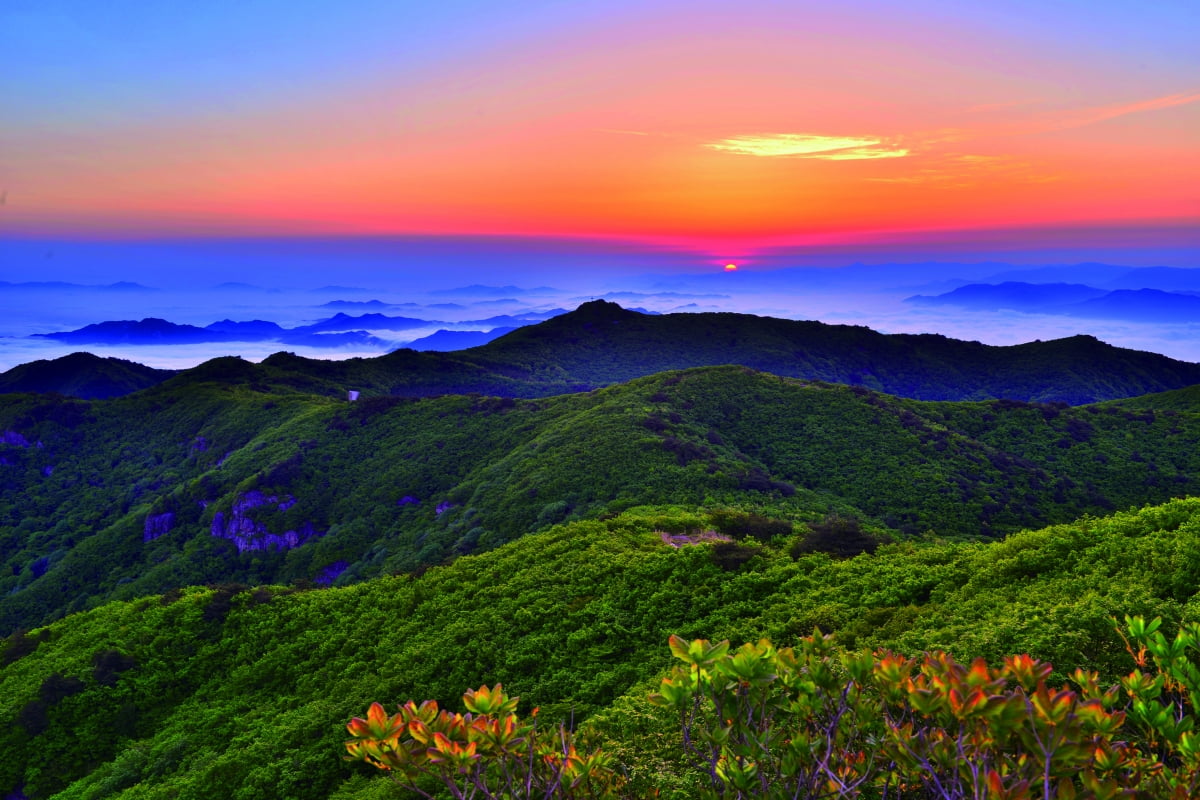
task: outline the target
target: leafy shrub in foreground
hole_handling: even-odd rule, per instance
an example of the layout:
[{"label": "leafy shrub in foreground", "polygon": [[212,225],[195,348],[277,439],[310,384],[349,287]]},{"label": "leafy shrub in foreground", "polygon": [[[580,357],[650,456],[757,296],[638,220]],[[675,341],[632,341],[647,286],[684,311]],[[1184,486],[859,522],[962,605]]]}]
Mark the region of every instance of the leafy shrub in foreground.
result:
[{"label": "leafy shrub in foreground", "polygon": [[[776,648],[766,639],[731,651],[729,643],[670,638],[670,651],[680,662],[649,701],[679,712],[683,745],[709,783],[700,796],[712,800],[851,798],[965,800],[1114,800],[1118,798],[1189,799],[1200,789],[1200,735],[1194,731],[1200,696],[1200,624],[1188,624],[1169,642],[1159,629],[1162,621],[1128,617],[1120,632],[1137,667],[1117,685],[1103,690],[1097,674],[1076,669],[1070,687],[1047,686],[1052,667],[1027,655],[1010,656],[996,669],[980,658],[965,666],[941,651],[911,658],[888,651],[846,651],[818,631],[792,648]],[[466,715],[440,711],[435,701],[405,704],[391,718],[377,702],[364,718],[350,721],[349,756],[388,771],[400,785],[430,799],[440,786],[455,798],[615,798],[622,787],[611,758],[598,751],[580,756],[564,727],[545,734],[516,718],[516,702],[498,686],[465,693]]]},{"label": "leafy shrub in foreground", "polygon": [[1200,671],[1192,659],[1200,647],[1200,625],[1186,625],[1170,643],[1158,630],[1160,622],[1128,617],[1122,631],[1139,666],[1117,686],[1101,690],[1098,675],[1077,669],[1072,678],[1076,688],[1046,686],[1052,667],[1023,654],[1006,658],[1003,667],[991,668],[981,658],[966,666],[938,651],[915,659],[889,652],[843,651],[834,647],[832,637],[813,634],[794,648],[777,649],[766,640],[730,651],[729,644],[671,637],[671,651],[681,662],[650,700],[680,713],[684,746],[709,777],[708,798],[915,798],[1008,800],[1142,797],[1181,800],[1195,797],[1200,783],[1200,736],[1193,732],[1200,691]]},{"label": "leafy shrub in foreground", "polygon": [[622,783],[611,758],[600,751],[579,754],[565,726],[539,731],[535,722],[522,722],[516,714],[517,698],[509,698],[498,683],[492,690],[485,686],[463,694],[466,715],[440,710],[436,701],[403,704],[390,718],[379,703],[372,704],[365,719],[355,718],[346,727],[354,738],[346,742],[349,760],[360,760],[386,771],[398,784],[425,797],[432,797],[438,783],[457,800],[474,797],[513,800],[520,798],[615,798]]}]

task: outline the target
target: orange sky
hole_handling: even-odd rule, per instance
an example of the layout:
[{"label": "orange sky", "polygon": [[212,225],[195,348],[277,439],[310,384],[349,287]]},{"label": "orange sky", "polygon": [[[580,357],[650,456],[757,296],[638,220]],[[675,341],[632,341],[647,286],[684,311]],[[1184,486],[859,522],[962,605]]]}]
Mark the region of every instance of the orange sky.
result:
[{"label": "orange sky", "polygon": [[[275,69],[245,78],[274,88],[256,93],[229,79],[227,95],[174,78],[198,97],[172,99],[170,77],[122,101],[120,87],[140,73],[110,69],[112,100],[99,96],[54,108],[32,105],[0,134],[0,178],[5,195],[0,231],[138,235],[179,233],[477,233],[608,236],[681,242],[799,243],[901,232],[1052,225],[1108,225],[1195,220],[1200,212],[1200,81],[1181,56],[1147,57],[1154,30],[1121,39],[1122,18],[1110,14],[1076,32],[1064,15],[1062,38],[1037,33],[1033,20],[976,17],[933,1],[901,7],[862,1],[838,14],[811,4],[699,4],[613,5],[614,12],[543,20],[536,9],[496,37],[472,31],[471,46],[426,47],[419,55],[372,51],[288,82]],[[195,63],[174,64],[184,77]]]}]

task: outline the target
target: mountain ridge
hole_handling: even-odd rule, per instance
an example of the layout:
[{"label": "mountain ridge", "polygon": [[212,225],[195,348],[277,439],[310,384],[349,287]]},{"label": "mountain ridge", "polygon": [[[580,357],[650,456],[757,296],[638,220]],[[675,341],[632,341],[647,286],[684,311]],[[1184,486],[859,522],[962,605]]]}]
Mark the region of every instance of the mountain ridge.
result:
[{"label": "mountain ridge", "polygon": [[[424,396],[473,393],[510,397],[538,397],[593,389],[666,370],[735,363],[783,376],[858,385],[891,394],[925,400],[1006,399],[1077,404],[1128,397],[1200,383],[1200,366],[1151,353],[1114,347],[1086,335],[1007,346],[986,345],[933,334],[883,334],[862,326],[834,325],[725,312],[641,314],[598,299],[536,324],[524,326],[484,345],[446,353],[422,352],[402,348],[382,356],[329,361],[280,352],[239,371],[247,381],[284,390],[340,396],[351,390],[367,395]],[[171,378],[177,383],[208,379],[214,368],[201,365]]]}]

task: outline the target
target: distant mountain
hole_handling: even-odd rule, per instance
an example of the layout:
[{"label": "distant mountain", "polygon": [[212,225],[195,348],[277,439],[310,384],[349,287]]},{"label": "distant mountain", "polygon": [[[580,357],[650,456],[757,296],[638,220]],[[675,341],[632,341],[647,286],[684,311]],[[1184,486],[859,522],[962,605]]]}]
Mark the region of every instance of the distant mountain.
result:
[{"label": "distant mountain", "polygon": [[22,282],[16,283],[5,281],[0,281],[0,288],[11,290],[44,291],[76,291],[80,290],[110,292],[157,292],[157,289],[132,282],[122,281],[105,285],[80,284],[57,281],[35,282]]},{"label": "distant mountain", "polygon": [[248,341],[255,341],[264,339],[277,338],[286,331],[275,322],[263,320],[242,321],[238,322],[227,319],[207,325],[206,329],[217,333],[248,337]]},{"label": "distant mountain", "polygon": [[1083,263],[1072,265],[1043,266],[1024,268],[1009,268],[985,277],[987,283],[1014,281],[1043,284],[1048,283],[1081,283],[1109,290],[1126,289],[1155,289],[1163,291],[1200,290],[1200,268],[1156,267],[1131,267],[1094,263]]},{"label": "distant mountain", "polygon": [[[278,353],[248,368],[257,383],[341,396],[348,388],[372,394],[423,396],[471,392],[510,397],[535,397],[588,390],[671,369],[736,363],[779,375],[859,385],[905,397],[936,400],[1007,398],[1076,404],[1127,397],[1200,383],[1200,365],[1173,360],[1164,356],[1113,347],[1087,335],[1000,348],[933,335],[881,334],[864,327],[786,320],[731,313],[640,314],[604,301],[595,301],[544,322],[519,328],[485,345],[451,353],[419,352],[407,347],[377,358],[329,361]],[[172,380],[189,381],[188,371]]]},{"label": "distant mountain", "polygon": [[1200,323],[1200,296],[1183,292],[1169,292],[1156,289],[1121,290],[1111,291],[1075,284],[1032,284],[1020,282],[1007,282],[998,285],[970,284],[936,296],[917,295],[906,299],[907,303],[929,306],[947,305],[978,310],[1009,310],[1066,315],[1074,317],[1154,323]]},{"label": "distant mountain", "polygon": [[1200,268],[1147,267],[1134,269],[1103,284],[1108,289],[1140,289],[1149,288],[1167,291],[1200,291]]},{"label": "distant mountain", "polygon": [[394,305],[376,299],[365,301],[335,300],[324,303],[319,306],[321,308],[356,310],[376,309],[381,310],[390,308]]},{"label": "distant mountain", "polygon": [[387,349],[389,342],[362,330],[319,332],[308,332],[296,330],[288,332],[279,339],[283,344],[314,347],[319,348],[337,348],[352,347],[378,351]]},{"label": "distant mountain", "polygon": [[53,393],[86,399],[101,399],[122,396],[157,384],[173,375],[177,371],[156,369],[133,362],[114,358],[103,358],[88,353],[78,352],[52,360],[39,360],[20,365],[0,374],[0,393],[32,392],[37,393]]},{"label": "distant mountain", "polygon": [[257,320],[238,322],[226,319],[203,327],[173,323],[163,319],[149,318],[138,321],[108,321],[89,325],[77,330],[33,335],[37,337],[76,344],[127,345],[278,341],[282,344],[322,347],[341,347],[352,345],[386,350],[389,342],[367,334],[364,329],[385,330],[406,330],[439,324],[432,321],[370,313],[354,317],[339,312],[335,317],[309,325],[286,330],[273,321]]},{"label": "distant mountain", "polygon": [[970,284],[936,296],[918,295],[906,298],[905,302],[920,305],[949,305],[980,310],[1000,310],[1004,309],[1022,311],[1038,310],[1080,302],[1105,295],[1107,291],[1084,285],[1059,283],[1047,284],[1034,284],[1022,282],[1005,282],[997,285],[987,284]]},{"label": "distant mountain", "polygon": [[169,343],[184,344],[225,341],[231,340],[229,335],[190,325],[181,325],[158,318],[146,318],[139,321],[109,321],[88,325],[78,330],[43,334],[33,334],[34,338],[42,338],[77,344],[156,344]]},{"label": "distant mountain", "polygon": [[792,290],[801,289],[811,291],[894,291],[901,289],[911,292],[939,291],[968,283],[991,281],[993,276],[1012,270],[1011,265],[997,262],[969,263],[921,262],[917,263],[857,264],[840,267],[794,267],[770,270],[743,269],[732,272],[718,272],[702,275],[656,275],[652,287],[655,292],[674,291],[691,295],[699,289],[711,292]]},{"label": "distant mountain", "polygon": [[1157,323],[1200,323],[1200,297],[1194,295],[1163,291],[1155,289],[1115,290],[1102,296],[1064,308],[1061,312],[1073,316],[1091,318],[1118,319],[1127,321]]},{"label": "distant mountain", "polygon": [[1017,268],[1010,265],[1002,265],[1004,269],[986,276],[979,282],[994,283],[1007,282],[1083,284],[1108,288],[1108,283],[1139,270],[1132,267],[1095,263],[1082,263],[1070,265],[1052,265]]},{"label": "distant mountain", "polygon": [[467,321],[461,324],[504,326],[515,328],[546,320],[569,312],[565,309],[555,308],[550,310],[541,312],[524,312],[513,315],[498,315],[483,319]]},{"label": "distant mountain", "polygon": [[316,323],[289,329],[292,334],[308,334],[321,332],[365,330],[407,330],[440,324],[436,321],[398,316],[389,316],[379,313],[366,313],[353,316],[340,312],[333,317]]},{"label": "distant mountain", "polygon": [[430,335],[409,342],[405,347],[419,351],[439,351],[444,352],[461,350],[486,344],[516,329],[515,327],[500,327],[489,330],[483,331],[456,331],[441,329]]},{"label": "distant mountain", "polygon": [[[467,393],[512,397],[540,397],[588,390],[667,370],[735,363],[778,375],[858,385],[904,397],[929,400],[980,400],[996,398],[1076,404],[1128,397],[1200,383],[1200,365],[1143,352],[1114,347],[1087,335],[1004,347],[951,339],[940,335],[881,334],[868,328],[725,313],[641,314],[604,301],[594,301],[540,323],[521,327],[483,345],[450,353],[422,352],[407,347],[378,357],[335,361],[277,353],[258,364],[245,364],[230,381],[341,397],[349,388],[370,395],[422,396]],[[280,341],[323,347],[354,345],[387,347],[364,332],[290,333]],[[170,379],[176,383],[210,379],[203,365]],[[208,336],[230,335],[193,328]]]}]

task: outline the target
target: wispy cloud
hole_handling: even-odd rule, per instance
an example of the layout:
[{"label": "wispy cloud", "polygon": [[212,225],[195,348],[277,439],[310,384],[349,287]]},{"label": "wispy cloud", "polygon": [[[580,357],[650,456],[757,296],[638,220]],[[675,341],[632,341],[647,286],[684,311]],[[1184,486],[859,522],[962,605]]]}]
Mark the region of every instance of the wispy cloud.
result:
[{"label": "wispy cloud", "polygon": [[1038,100],[1019,100],[1005,102],[978,104],[963,109],[968,113],[985,113],[1010,109],[1034,105],[1044,101]]},{"label": "wispy cloud", "polygon": [[1050,127],[1058,129],[1082,126],[1131,114],[1168,108],[1200,102],[1200,91],[1173,94],[1138,102],[1112,105],[1079,110],[1065,114],[1055,120],[1050,121]]},{"label": "wispy cloud", "polygon": [[762,157],[776,157],[830,160],[862,160],[903,157],[909,155],[909,150],[891,144],[877,137],[851,137],[810,134],[779,133],[751,135],[732,137],[704,144],[705,148],[742,155]]},{"label": "wispy cloud", "polygon": [[955,188],[966,188],[1000,179],[1008,182],[1023,183],[1048,183],[1060,180],[1059,176],[1042,171],[1029,162],[1003,156],[968,154],[950,154],[927,162],[927,166],[909,174],[897,176],[867,178],[873,182],[903,184],[931,184]]}]

